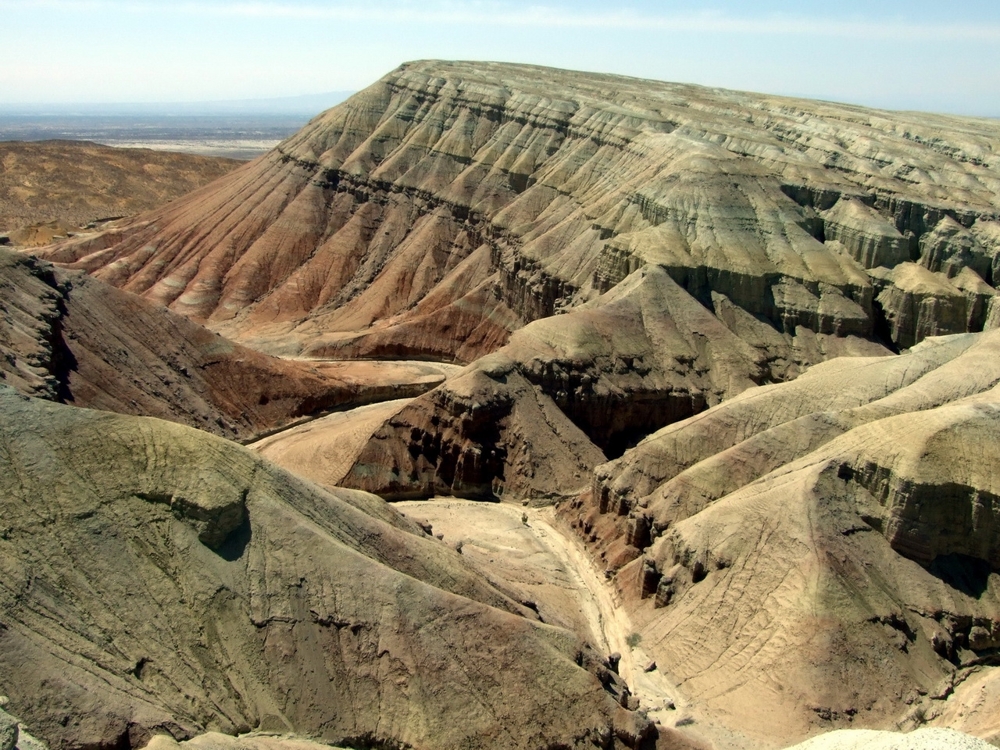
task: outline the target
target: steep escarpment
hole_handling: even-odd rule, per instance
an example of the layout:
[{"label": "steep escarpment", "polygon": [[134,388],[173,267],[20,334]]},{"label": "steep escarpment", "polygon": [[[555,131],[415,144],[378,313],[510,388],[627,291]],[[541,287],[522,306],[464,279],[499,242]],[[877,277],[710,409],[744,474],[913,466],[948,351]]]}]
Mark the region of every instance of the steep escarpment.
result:
[{"label": "steep escarpment", "polygon": [[[372,436],[341,484],[393,497],[418,497],[442,493],[491,499],[499,496],[533,501],[574,496],[587,484],[591,471],[609,456],[615,457],[661,426],[685,419],[764,380],[773,363],[766,352],[746,341],[690,296],[659,266],[641,268],[608,292],[565,313],[533,322],[513,334],[508,345],[468,366],[466,370],[392,415]],[[825,342],[802,335],[797,343],[774,332],[773,344],[808,359],[812,348],[834,341],[842,353],[888,355],[886,349],[858,337],[832,338]]]},{"label": "steep escarpment", "polygon": [[162,417],[231,438],[246,438],[318,411],[392,397],[417,396],[444,378],[417,368],[388,378],[359,363],[353,370],[336,364],[280,360],[233,343],[179,315],[78,272],[72,272],[0,249],[0,380],[27,395],[119,413]]},{"label": "steep escarpment", "polygon": [[[902,321],[897,301],[881,299],[883,271],[874,283],[868,271],[914,262],[944,280],[964,271],[975,275],[989,308],[998,240],[997,124],[992,121],[897,113],[641,80],[488,63],[408,63],[312,122],[269,154],[205,189],[105,236],[71,242],[47,253],[244,339],[291,351],[450,356],[469,361],[504,344],[511,331],[604,293],[643,265],[658,265],[710,311],[753,331],[778,380],[799,372],[792,343],[801,335],[876,339],[905,348],[933,331],[953,330],[952,321]],[[981,330],[987,319],[970,304],[963,330]],[[806,364],[825,359],[823,347],[809,346]]]},{"label": "steep escarpment", "polygon": [[352,747],[636,747],[656,734],[648,720],[617,705],[622,683],[570,632],[538,623],[534,612],[508,599],[463,562],[461,554],[423,533],[375,496],[344,490],[328,492],[285,473],[232,443],[180,425],[75,408],[23,397],[0,385],[0,691],[10,697],[9,708],[53,748],[140,747],[156,732],[182,739],[211,730],[233,734],[250,730],[292,732]]},{"label": "steep escarpment", "polygon": [[[695,699],[714,707],[727,722],[763,736],[803,734],[818,726],[915,724],[944,712],[943,699],[974,670],[994,665],[1000,648],[1000,610],[996,434],[1000,430],[998,336],[992,333],[929,339],[903,356],[836,360],[815,366],[792,383],[753,388],[707,411],[655,433],[620,458],[596,469],[594,487],[559,510],[613,574],[647,649]],[[788,709],[780,718],[773,713],[778,704]]]}]

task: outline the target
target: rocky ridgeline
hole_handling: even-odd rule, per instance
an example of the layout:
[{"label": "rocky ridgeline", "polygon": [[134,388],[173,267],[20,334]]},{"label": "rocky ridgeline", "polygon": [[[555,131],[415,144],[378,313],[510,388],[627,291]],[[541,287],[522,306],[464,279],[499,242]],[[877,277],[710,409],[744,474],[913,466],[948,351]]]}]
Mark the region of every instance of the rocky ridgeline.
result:
[{"label": "rocky ridgeline", "polygon": [[[507,331],[596,297],[645,264],[657,264],[711,311],[718,295],[780,333],[795,337],[798,328],[841,337],[854,334],[904,348],[932,334],[981,330],[988,316],[1000,234],[996,146],[1000,129],[991,121],[872,111],[853,107],[514,65],[422,62],[403,66],[313,122],[270,154],[198,193],[138,220],[115,236],[114,242],[87,240],[53,250],[50,257],[73,262],[118,285],[245,336],[294,336],[303,352],[316,346],[369,354],[405,348],[440,355],[444,338],[454,355],[470,360],[503,342]],[[917,264],[940,281],[932,296],[968,296],[966,315],[908,312],[916,301],[908,284],[886,272]],[[979,279],[950,289],[949,281],[965,269]]]}]

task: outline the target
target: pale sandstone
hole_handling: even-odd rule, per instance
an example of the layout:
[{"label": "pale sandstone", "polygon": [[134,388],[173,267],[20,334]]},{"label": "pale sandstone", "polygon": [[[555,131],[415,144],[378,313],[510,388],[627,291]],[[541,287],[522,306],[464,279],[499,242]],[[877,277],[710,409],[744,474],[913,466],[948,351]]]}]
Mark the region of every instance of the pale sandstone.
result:
[{"label": "pale sandstone", "polygon": [[[966,668],[989,663],[1000,644],[998,527],[1000,516],[997,439],[1000,422],[998,336],[994,333],[929,339],[901,357],[835,360],[816,366],[791,383],[750,389],[708,411],[658,431],[618,460],[598,468],[593,490],[560,510],[610,566],[650,655],[684,687],[690,700],[706,706],[724,723],[767,740],[805,735],[819,727],[854,725],[884,727],[921,709],[928,718],[942,714],[945,699]],[[996,732],[983,721],[968,724],[978,732]],[[913,703],[921,695],[937,697]]]}]

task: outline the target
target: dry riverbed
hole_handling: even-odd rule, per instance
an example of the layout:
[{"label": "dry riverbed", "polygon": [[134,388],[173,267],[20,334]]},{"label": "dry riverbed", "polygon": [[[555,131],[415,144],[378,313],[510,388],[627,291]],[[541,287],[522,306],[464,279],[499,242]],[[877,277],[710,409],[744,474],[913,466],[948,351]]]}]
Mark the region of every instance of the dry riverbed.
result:
[{"label": "dry riverbed", "polygon": [[689,708],[678,691],[658,669],[644,671],[651,661],[637,640],[626,612],[616,601],[616,591],[592,563],[581,543],[556,520],[552,508],[532,508],[503,503],[488,503],[449,498],[436,498],[431,500],[394,503],[394,507],[412,519],[432,525],[434,533],[443,535],[443,541],[456,547],[494,585],[514,598],[535,608],[545,622],[573,630],[605,655],[617,652],[621,654],[620,673],[651,718],[666,727],[690,717]]}]

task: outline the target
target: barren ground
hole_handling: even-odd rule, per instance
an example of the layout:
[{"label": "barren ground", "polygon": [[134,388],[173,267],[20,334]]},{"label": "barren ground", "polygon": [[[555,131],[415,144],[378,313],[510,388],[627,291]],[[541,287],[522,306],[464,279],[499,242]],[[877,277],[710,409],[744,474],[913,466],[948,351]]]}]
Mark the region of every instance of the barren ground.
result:
[{"label": "barren ground", "polygon": [[110,217],[128,216],[163,205],[225,174],[241,164],[237,160],[188,154],[157,152],[147,149],[114,148],[88,142],[47,141],[43,142],[0,142],[0,230],[13,232],[12,243],[26,246],[42,245],[89,222]]},{"label": "barren ground", "polygon": [[666,673],[657,668],[644,672],[651,660],[633,634],[633,627],[613,587],[595,566],[575,534],[556,519],[553,507],[535,508],[503,503],[487,503],[451,498],[435,498],[431,500],[394,503],[395,507],[412,520],[433,525],[433,533],[442,535],[444,544],[461,545],[462,554],[495,586],[523,602],[532,602],[545,622],[572,629],[604,654],[621,653],[620,673],[651,719],[666,727],[685,726],[686,733],[712,740],[718,748],[739,747],[726,732],[713,724],[685,699]]},{"label": "barren ground", "polygon": [[[248,447],[286,469],[327,487],[335,487],[351,467],[360,449],[380,425],[413,399],[404,397],[392,399],[316,417],[309,417],[248,443]],[[354,361],[316,361],[315,365],[322,373],[360,387],[383,388],[388,394],[395,388],[402,397],[409,389],[418,388],[431,389],[462,368],[451,364],[416,361]]]}]

